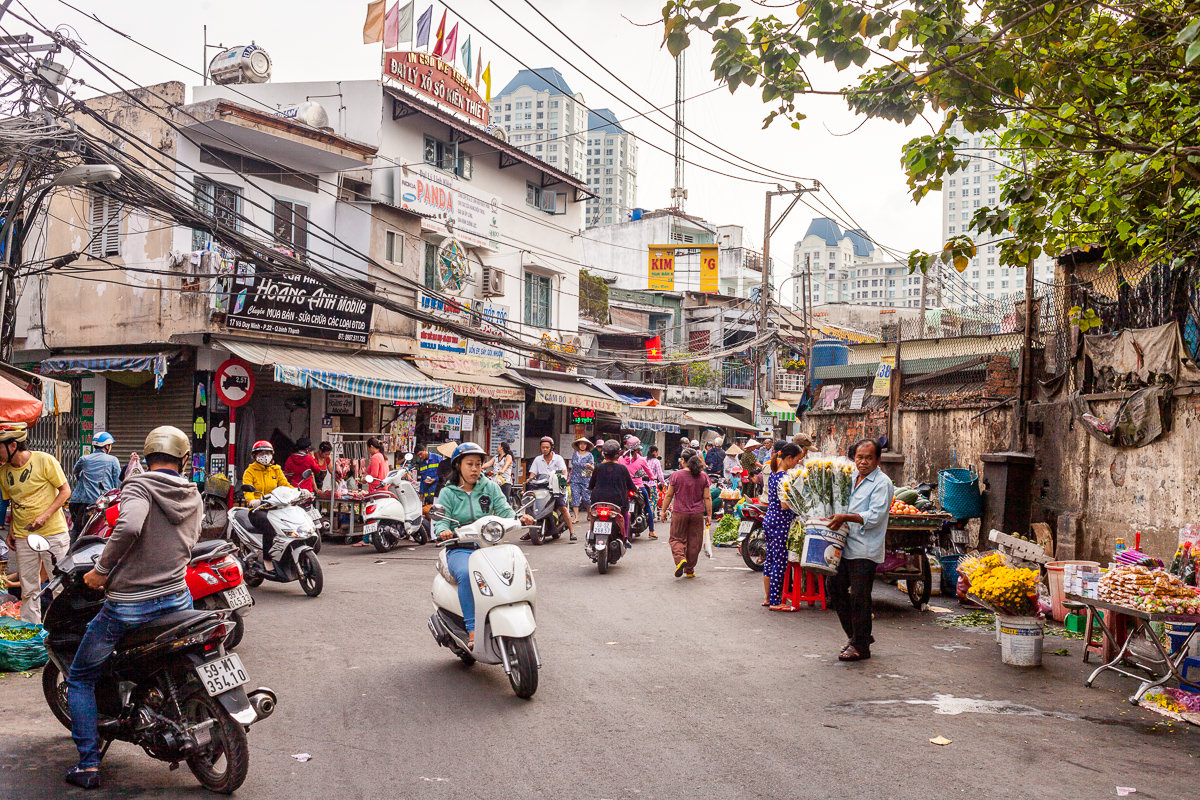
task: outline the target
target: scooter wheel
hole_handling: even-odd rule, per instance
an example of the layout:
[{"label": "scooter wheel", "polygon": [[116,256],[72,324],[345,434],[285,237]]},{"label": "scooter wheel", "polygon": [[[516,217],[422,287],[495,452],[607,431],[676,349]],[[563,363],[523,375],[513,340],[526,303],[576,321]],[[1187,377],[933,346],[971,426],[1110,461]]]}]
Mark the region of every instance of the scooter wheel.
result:
[{"label": "scooter wheel", "polygon": [[543,542],[543,535],[544,531],[543,526],[539,525],[531,527],[530,534],[530,540],[533,545],[541,545]]},{"label": "scooter wheel", "polygon": [[299,580],[302,590],[310,597],[315,597],[319,595],[323,587],[323,574],[315,553],[310,550],[303,552],[300,556],[298,565],[300,574]]},{"label": "scooter wheel", "polygon": [[538,681],[538,669],[534,654],[531,637],[519,638],[506,638],[501,645],[505,648],[511,670],[509,677],[510,683],[516,695],[523,699],[530,699],[537,689]]},{"label": "scooter wheel", "polygon": [[260,586],[264,581],[264,577],[256,573],[252,574],[244,571],[243,579],[245,584],[250,587],[253,588]]}]

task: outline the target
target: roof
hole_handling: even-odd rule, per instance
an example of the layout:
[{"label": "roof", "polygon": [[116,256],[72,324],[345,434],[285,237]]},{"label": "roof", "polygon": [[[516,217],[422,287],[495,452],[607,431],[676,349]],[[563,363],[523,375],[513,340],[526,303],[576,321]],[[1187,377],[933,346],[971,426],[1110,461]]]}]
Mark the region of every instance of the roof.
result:
[{"label": "roof", "polygon": [[625,129],[619,123],[615,115],[610,109],[604,108],[589,111],[588,118],[588,128],[589,132],[601,132],[618,134],[622,134],[626,133]]},{"label": "roof", "polygon": [[856,256],[863,257],[868,257],[875,249],[873,243],[861,229],[848,229],[845,233],[845,238],[849,238],[852,242]]},{"label": "roof", "polygon": [[823,217],[812,219],[804,238],[815,235],[823,238],[827,246],[834,247],[844,237],[838,225],[833,220]]},{"label": "roof", "polygon": [[703,427],[729,429],[754,432],[758,430],[755,426],[745,421],[736,418],[724,412],[714,411],[689,410],[684,414],[689,424],[698,424]]},{"label": "roof", "polygon": [[523,69],[517,73],[501,91],[496,94],[497,97],[506,95],[522,87],[527,87],[539,92],[547,91],[555,95],[562,95],[573,96],[574,92],[570,88],[560,71],[551,67],[545,67],[535,70]]}]

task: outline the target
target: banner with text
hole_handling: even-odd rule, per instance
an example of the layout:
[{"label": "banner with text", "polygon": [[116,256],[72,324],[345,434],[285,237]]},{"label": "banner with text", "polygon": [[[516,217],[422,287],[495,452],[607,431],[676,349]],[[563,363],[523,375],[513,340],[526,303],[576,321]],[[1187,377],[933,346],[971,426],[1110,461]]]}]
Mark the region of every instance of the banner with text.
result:
[{"label": "banner with text", "polygon": [[700,253],[700,292],[719,293],[718,252],[718,246],[703,246],[698,248]]},{"label": "banner with text", "polygon": [[[261,271],[246,262],[239,262],[237,275],[232,282],[230,310],[224,323],[230,328],[359,344],[367,344],[373,304],[361,299],[349,296],[335,289],[331,285],[305,274]],[[346,282],[373,293],[374,286],[366,282],[346,279]]]},{"label": "banner with text", "polygon": [[652,291],[674,291],[675,252],[673,248],[659,248],[651,247],[649,251],[649,270],[648,289]]}]

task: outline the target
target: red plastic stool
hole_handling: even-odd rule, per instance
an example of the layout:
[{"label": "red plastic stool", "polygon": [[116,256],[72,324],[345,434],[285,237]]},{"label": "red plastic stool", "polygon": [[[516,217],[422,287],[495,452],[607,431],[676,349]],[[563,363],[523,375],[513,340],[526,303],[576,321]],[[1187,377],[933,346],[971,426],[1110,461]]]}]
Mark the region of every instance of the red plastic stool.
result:
[{"label": "red plastic stool", "polygon": [[795,609],[802,603],[806,603],[811,607],[819,604],[822,610],[827,609],[827,602],[825,588],[825,576],[801,569],[799,562],[789,562],[785,574],[781,598],[781,602],[790,604]]}]

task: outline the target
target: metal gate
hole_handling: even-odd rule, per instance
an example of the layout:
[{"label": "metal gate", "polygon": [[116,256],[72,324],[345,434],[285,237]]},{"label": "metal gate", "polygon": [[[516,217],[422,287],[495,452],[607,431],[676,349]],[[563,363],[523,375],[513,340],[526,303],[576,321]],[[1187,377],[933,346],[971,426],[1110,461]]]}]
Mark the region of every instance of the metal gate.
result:
[{"label": "metal gate", "polygon": [[30,430],[28,444],[29,449],[42,451],[54,455],[61,465],[65,473],[70,476],[75,463],[83,454],[84,433],[82,429],[82,392],[80,379],[68,379],[71,389],[71,412],[64,414],[42,416]]}]

